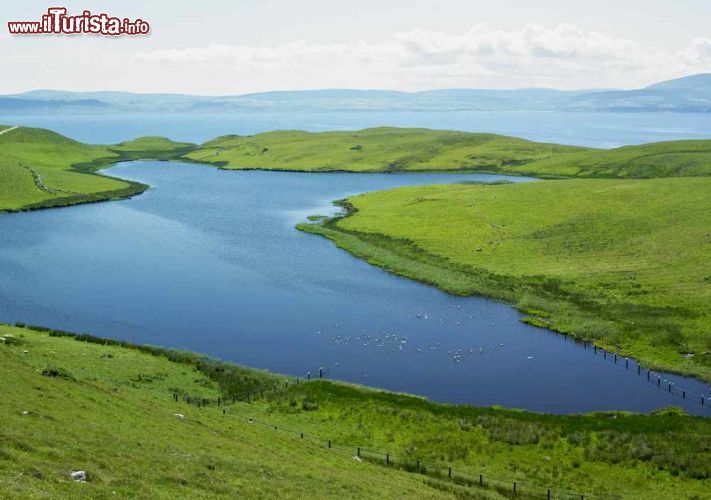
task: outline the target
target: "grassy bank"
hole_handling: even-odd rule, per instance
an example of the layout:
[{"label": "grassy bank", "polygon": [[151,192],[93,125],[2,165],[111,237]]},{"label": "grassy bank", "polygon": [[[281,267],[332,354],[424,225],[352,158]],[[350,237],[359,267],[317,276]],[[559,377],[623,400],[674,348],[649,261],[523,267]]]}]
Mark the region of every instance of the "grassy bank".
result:
[{"label": "grassy bank", "polygon": [[98,170],[117,162],[138,159],[173,159],[193,148],[191,144],[177,143],[161,138],[144,138],[112,146],[100,146],[83,144],[47,130],[21,127],[0,134],[0,211],[18,211],[86,203],[128,197],[142,192],[148,187],[139,183],[117,179],[97,174]]},{"label": "grassy bank", "polygon": [[[0,333],[15,335],[13,342],[0,342],[0,376],[3,380],[2,426],[0,430],[0,493],[5,498],[52,497],[191,497],[268,497],[278,494],[293,498],[309,495],[316,491],[323,496],[374,496],[380,492],[393,498],[401,492],[432,498],[446,496],[440,490],[428,486],[423,479],[374,466],[356,464],[348,457],[335,456],[322,448],[297,443],[279,436],[264,436],[262,431],[216,413],[172,402],[172,391],[210,396],[220,394],[220,386],[192,363],[179,363],[135,349],[101,345],[1,326]],[[86,484],[77,483],[68,476],[72,470],[86,470],[89,480]],[[263,374],[254,371],[255,380]]]},{"label": "grassy bank", "polygon": [[565,180],[525,184],[410,187],[349,198],[350,215],[320,224],[303,224],[300,229],[330,238],[350,252],[390,271],[435,285],[455,294],[477,294],[504,300],[531,314],[527,321],[596,342],[601,346],[631,355],[649,365],[711,380],[711,278],[708,265],[711,260],[711,242],[708,225],[710,178],[677,178],[648,180]]},{"label": "grassy bank", "polygon": [[209,141],[186,155],[190,159],[231,169],[264,169],[310,171],[395,172],[402,171],[475,171],[496,172],[516,175],[638,178],[711,175],[711,141],[684,141],[657,143],[606,150],[540,143],[499,135],[422,129],[374,128],[353,132],[334,132],[314,133],[299,131],[277,131],[248,136],[226,136]]},{"label": "grassy bank", "polygon": [[[197,355],[101,343],[95,338],[74,339],[21,328],[0,325],[0,376],[3,380],[3,404],[0,408],[0,491],[3,497],[58,496],[107,497],[111,496],[268,497],[332,496],[401,498],[405,495],[420,498],[458,497],[502,498],[496,490],[454,485],[448,481],[353,459],[352,454],[337,451],[343,445],[368,447],[454,467],[471,473],[517,480],[522,490],[533,485],[608,497],[641,498],[657,495],[666,498],[703,498],[711,476],[711,420],[668,413],[649,416],[618,414],[587,416],[551,416],[506,410],[432,404],[421,399],[328,382],[301,384],[250,403],[239,402],[226,408],[200,408],[173,401],[172,392],[215,397],[227,390],[222,384],[234,374],[235,385],[272,384],[277,376],[208,360]],[[266,427],[247,423],[249,418],[332,439],[333,447]],[[73,470],[86,470],[89,480],[84,484],[74,482],[68,475]]]}]

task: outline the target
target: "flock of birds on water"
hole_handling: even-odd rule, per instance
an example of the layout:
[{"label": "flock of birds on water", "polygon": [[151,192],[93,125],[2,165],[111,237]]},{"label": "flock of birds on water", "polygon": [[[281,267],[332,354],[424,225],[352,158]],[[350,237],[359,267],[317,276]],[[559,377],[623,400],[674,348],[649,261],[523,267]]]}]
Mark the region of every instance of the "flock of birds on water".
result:
[{"label": "flock of birds on water", "polygon": [[[328,336],[328,340],[336,344],[346,346],[350,345],[388,350],[392,353],[408,352],[417,354],[429,351],[436,352],[444,352],[445,347],[438,341],[429,342],[426,348],[413,346],[408,336],[382,330],[377,334],[371,334],[365,333],[358,335],[337,334]],[[473,347],[452,349],[446,350],[446,354],[454,364],[459,364],[467,355],[480,355],[490,352],[501,351],[505,346],[503,342],[490,343],[489,341],[486,345]],[[463,320],[446,320],[440,317],[436,319],[425,313],[417,313],[413,315],[417,320],[428,321],[432,324],[443,326],[448,325],[462,326]],[[661,383],[669,387],[675,386],[674,382],[663,377],[655,372],[650,372],[651,378],[658,377]],[[470,313],[465,313],[464,322],[481,318],[477,316],[477,311]],[[337,330],[342,327],[341,323],[336,322],[334,326]],[[460,305],[452,305],[452,309],[461,309]],[[528,355],[524,359],[531,360],[535,357]],[[368,375],[363,373],[362,378],[367,381]],[[496,326],[496,322],[489,322],[492,328]],[[324,331],[316,331],[317,335],[323,335]],[[335,361],[332,366],[336,367],[340,364]]]},{"label": "flock of birds on water", "polygon": [[[400,335],[383,330],[378,334],[369,334],[365,333],[356,336],[350,335],[330,335],[327,340],[339,345],[359,345],[363,347],[375,347],[381,349],[388,349],[391,353],[404,352],[412,352],[416,354],[428,351],[443,353],[444,349],[439,341],[430,342],[427,347],[413,347],[407,343],[411,340],[405,335]],[[445,352],[454,364],[459,364],[467,354],[482,354],[504,348],[504,343],[498,342],[490,345],[465,348],[450,349]],[[432,321],[428,313],[417,313],[413,316],[420,321]],[[442,326],[449,324],[445,319],[440,318],[434,322]],[[463,321],[457,320],[449,323],[461,326]],[[466,318],[471,320],[475,318],[474,314],[468,313]],[[453,305],[453,309],[461,309],[461,305]],[[340,329],[342,325],[335,322],[335,328]],[[532,360],[533,356],[528,355],[525,359]],[[497,323],[491,321],[490,326],[494,327]],[[322,335],[323,331],[316,331],[317,335]],[[338,362],[334,362],[334,366],[338,366]]]}]

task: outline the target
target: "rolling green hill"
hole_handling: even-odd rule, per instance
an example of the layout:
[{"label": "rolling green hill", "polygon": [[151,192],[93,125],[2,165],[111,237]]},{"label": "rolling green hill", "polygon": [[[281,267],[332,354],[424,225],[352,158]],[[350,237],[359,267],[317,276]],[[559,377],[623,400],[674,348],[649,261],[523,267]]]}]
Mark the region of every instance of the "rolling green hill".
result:
[{"label": "rolling green hill", "polygon": [[250,169],[259,168],[284,170],[378,172],[437,170],[475,170],[504,171],[515,166],[557,154],[583,151],[583,148],[535,143],[526,140],[495,135],[421,129],[376,128],[353,132],[332,132],[314,133],[299,131],[281,131],[264,133],[253,136],[226,136],[203,144],[186,157],[197,161],[215,164],[228,169]]},{"label": "rolling green hill", "polygon": [[[711,420],[668,412],[648,416],[613,413],[583,416],[540,415],[510,410],[440,405],[417,398],[324,381],[298,384],[234,405],[198,407],[182,401],[186,394],[210,398],[260,386],[272,387],[278,376],[213,361],[193,354],[150,348],[129,348],[89,336],[84,343],[54,333],[0,325],[0,376],[3,381],[3,403],[0,408],[0,495],[4,498],[53,497],[179,497],[202,498],[268,497],[429,498],[507,498],[515,480],[520,498],[540,498],[551,487],[555,498],[646,498],[703,498],[711,482]],[[402,470],[402,456],[484,478],[484,487],[463,485],[427,471]],[[395,464],[369,461],[367,449],[391,452]],[[74,482],[69,473],[79,470],[87,472],[87,483]],[[357,447],[363,447],[362,460],[356,460]],[[173,393],[182,395],[176,403]],[[575,493],[564,497],[565,489]]]},{"label": "rolling green hill", "polygon": [[14,128],[2,127],[6,132],[0,132],[0,211],[10,211],[52,207],[107,200],[132,196],[145,190],[148,186],[96,174],[97,170],[119,161],[144,158],[169,159],[187,151],[192,145],[174,142],[161,138],[144,138],[114,146],[99,146],[83,144],[47,130],[23,127]]},{"label": "rolling green hill", "polygon": [[298,226],[303,230],[326,236],[353,254],[399,274],[431,283],[455,294],[479,294],[504,300],[531,314],[529,322],[571,334],[630,355],[650,365],[711,379],[711,235],[709,226],[711,177],[641,180],[567,180],[505,185],[455,185],[403,188],[351,197],[347,202],[351,215],[326,222]]},{"label": "rolling green hill", "polygon": [[619,178],[648,178],[686,176],[711,176],[711,140],[689,140],[685,141],[659,142],[634,146],[627,146],[610,150],[591,150],[569,154],[552,156],[523,166],[521,170],[541,175],[562,175],[574,177]]},{"label": "rolling green hill", "polygon": [[353,132],[334,132],[314,133],[299,131],[283,131],[263,133],[252,136],[226,136],[207,142],[185,156],[190,159],[231,169],[263,169],[313,171],[392,172],[403,171],[479,171],[551,177],[584,177],[639,178],[711,175],[711,141],[707,140],[657,143],[606,150],[538,143],[500,135],[431,130],[425,129],[374,128]]}]

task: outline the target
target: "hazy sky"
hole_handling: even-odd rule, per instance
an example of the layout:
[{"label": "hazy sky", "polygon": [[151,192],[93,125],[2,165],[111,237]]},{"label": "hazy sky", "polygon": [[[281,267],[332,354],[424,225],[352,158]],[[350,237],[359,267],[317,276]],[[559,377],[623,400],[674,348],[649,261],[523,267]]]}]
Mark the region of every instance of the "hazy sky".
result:
[{"label": "hazy sky", "polygon": [[[232,94],[257,91],[314,88],[380,88],[410,90],[457,87],[505,88],[543,86],[568,89],[599,87],[631,88],[692,73],[711,72],[711,0],[352,0],[229,0],[73,1],[2,0],[0,30],[0,94],[43,88],[74,90],[122,90],[142,92],[175,92],[201,94]],[[88,35],[23,37],[8,35],[6,21],[38,20],[49,6],[66,6],[72,14],[86,10],[149,21],[152,29],[150,36],[113,38]]]}]

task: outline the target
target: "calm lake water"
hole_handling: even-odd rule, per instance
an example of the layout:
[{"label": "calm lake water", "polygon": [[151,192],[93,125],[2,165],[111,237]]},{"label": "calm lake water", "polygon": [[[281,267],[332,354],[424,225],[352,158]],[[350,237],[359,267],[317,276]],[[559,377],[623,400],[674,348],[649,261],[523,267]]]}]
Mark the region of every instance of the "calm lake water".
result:
[{"label": "calm lake water", "polygon": [[[362,192],[410,184],[450,183],[465,180],[494,181],[498,176],[438,174],[311,174],[280,172],[229,172],[201,166],[142,161],[112,167],[110,174],[150,184],[154,189],[131,200],[0,216],[0,322],[21,321],[147,343],[194,350],[248,365],[300,376],[326,366],[329,377],[428,396],[437,401],[518,407],[532,410],[565,413],[611,409],[646,411],[676,403],[695,413],[706,411],[697,403],[675,397],[637,375],[635,364],[615,363],[561,336],[520,323],[518,313],[509,306],[484,299],[453,297],[434,288],[392,275],[349,255],[322,238],[297,231],[293,226],[310,214],[332,212],[331,200]],[[709,388],[697,381],[661,375],[686,389],[696,399]]]},{"label": "calm lake water", "polygon": [[572,113],[550,112],[375,112],[347,113],[343,112],[293,113],[243,113],[212,115],[127,115],[105,116],[0,116],[0,124],[9,124],[45,127],[82,141],[97,143],[114,143],[144,135],[159,135],[182,141],[203,142],[221,135],[234,134],[250,134],[279,129],[297,129],[317,131],[352,130],[377,126],[421,127],[479,132],[489,132],[526,138],[531,140],[607,148],[647,142],[684,139],[711,139],[711,113]]}]

